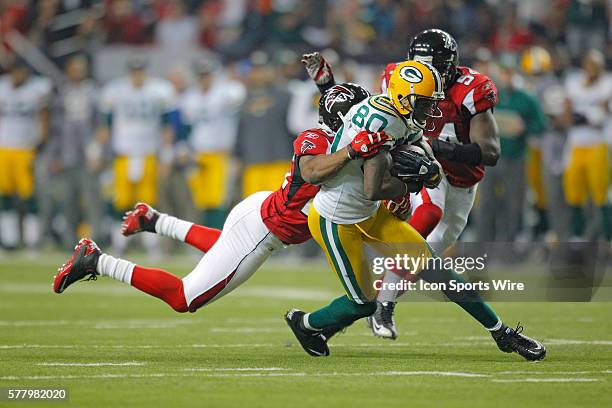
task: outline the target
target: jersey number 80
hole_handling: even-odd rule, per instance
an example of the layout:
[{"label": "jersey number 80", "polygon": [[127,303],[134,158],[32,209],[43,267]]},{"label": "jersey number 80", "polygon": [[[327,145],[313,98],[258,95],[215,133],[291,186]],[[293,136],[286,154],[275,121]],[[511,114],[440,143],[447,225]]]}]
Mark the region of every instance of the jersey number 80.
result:
[{"label": "jersey number 80", "polygon": [[370,132],[377,132],[383,130],[387,126],[388,122],[386,118],[379,114],[375,112],[370,114],[370,108],[366,105],[362,105],[352,117],[352,123],[361,128],[366,130]]}]

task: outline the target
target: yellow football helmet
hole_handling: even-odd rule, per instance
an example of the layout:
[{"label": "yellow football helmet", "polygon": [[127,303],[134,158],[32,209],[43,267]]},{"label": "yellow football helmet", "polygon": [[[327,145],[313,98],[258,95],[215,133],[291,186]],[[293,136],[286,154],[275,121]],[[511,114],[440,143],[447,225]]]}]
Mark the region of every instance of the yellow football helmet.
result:
[{"label": "yellow football helmet", "polygon": [[549,72],[551,71],[553,67],[551,54],[544,48],[539,46],[533,46],[524,51],[521,57],[521,69],[527,74],[532,75],[536,75]]},{"label": "yellow football helmet", "polygon": [[444,86],[443,81],[439,73],[431,64],[424,62],[410,60],[399,63],[394,68],[390,78],[387,90],[388,97],[398,112],[405,116],[410,117],[413,123],[422,130],[425,126],[425,121],[427,117],[437,117],[441,116],[441,112],[437,108],[437,103],[444,99]]}]

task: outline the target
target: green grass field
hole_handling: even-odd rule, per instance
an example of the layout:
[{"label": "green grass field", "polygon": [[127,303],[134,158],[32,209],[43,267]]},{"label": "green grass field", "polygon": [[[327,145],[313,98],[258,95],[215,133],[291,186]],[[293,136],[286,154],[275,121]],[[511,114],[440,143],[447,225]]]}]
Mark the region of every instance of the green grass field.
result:
[{"label": "green grass field", "polygon": [[[509,325],[522,321],[526,334],[544,340],[549,354],[543,362],[529,363],[517,356],[499,352],[487,334],[455,305],[438,303],[400,303],[397,318],[402,337],[393,342],[373,338],[362,321],[331,341],[331,357],[311,359],[297,344],[281,317],[292,306],[312,311],[340,293],[338,281],[322,264],[306,267],[266,265],[249,282],[229,296],[193,314],[177,314],[161,302],[122,284],[103,277],[95,282],[78,283],[61,295],[53,294],[50,283],[55,270],[66,259],[55,254],[45,254],[33,260],[17,257],[0,259],[0,387],[68,387],[70,401],[51,404],[83,407],[116,406],[288,407],[292,406],[343,407],[349,406],[404,407],[561,407],[612,406],[612,303],[512,303],[494,304]],[[164,268],[183,275],[195,262],[184,256]],[[3,406],[21,406],[13,401]]]}]

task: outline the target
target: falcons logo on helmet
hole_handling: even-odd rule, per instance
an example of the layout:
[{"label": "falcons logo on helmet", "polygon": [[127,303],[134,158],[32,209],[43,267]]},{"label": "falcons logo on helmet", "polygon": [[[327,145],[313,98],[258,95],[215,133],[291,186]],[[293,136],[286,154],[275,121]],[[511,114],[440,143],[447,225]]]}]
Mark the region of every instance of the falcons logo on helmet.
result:
[{"label": "falcons logo on helmet", "polygon": [[348,88],[344,86],[340,85],[335,85],[329,92],[326,97],[325,104],[326,111],[331,113],[331,110],[334,104],[338,102],[346,102],[351,100],[355,98],[354,93]]}]

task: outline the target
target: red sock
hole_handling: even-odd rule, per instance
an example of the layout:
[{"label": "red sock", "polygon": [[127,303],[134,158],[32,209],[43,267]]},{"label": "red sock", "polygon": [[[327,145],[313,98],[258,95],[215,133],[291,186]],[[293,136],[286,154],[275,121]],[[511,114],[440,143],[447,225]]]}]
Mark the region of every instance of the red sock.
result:
[{"label": "red sock", "polygon": [[132,286],[150,295],[158,298],[162,300],[172,307],[177,312],[183,313],[188,311],[188,306],[185,299],[182,280],[176,276],[159,269],[146,268],[139,266],[135,266],[132,274],[131,283]]},{"label": "red sock", "polygon": [[442,211],[439,207],[432,203],[424,203],[416,208],[410,219],[409,224],[418,231],[423,238],[427,238],[428,236],[438,224],[442,217]]},{"label": "red sock", "polygon": [[204,252],[208,252],[218,239],[222,231],[218,229],[210,228],[201,225],[193,224],[189,230],[185,238],[185,242],[191,245]]}]

